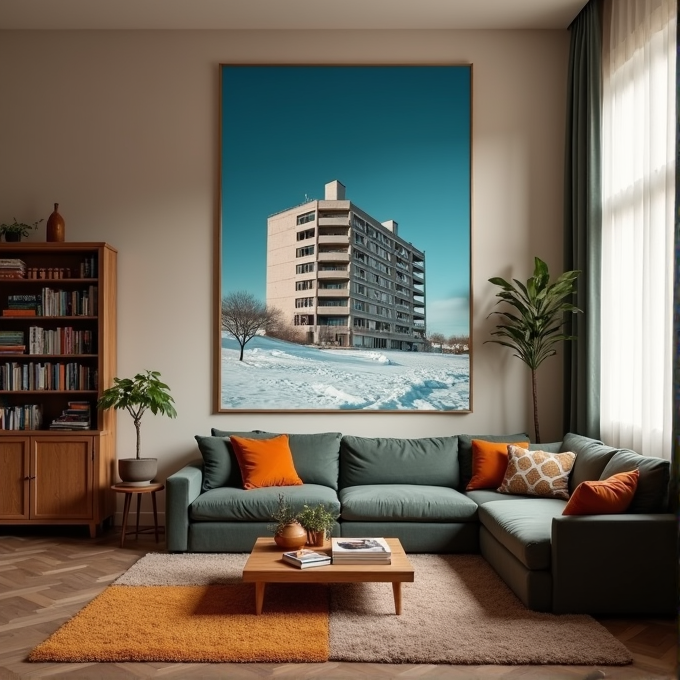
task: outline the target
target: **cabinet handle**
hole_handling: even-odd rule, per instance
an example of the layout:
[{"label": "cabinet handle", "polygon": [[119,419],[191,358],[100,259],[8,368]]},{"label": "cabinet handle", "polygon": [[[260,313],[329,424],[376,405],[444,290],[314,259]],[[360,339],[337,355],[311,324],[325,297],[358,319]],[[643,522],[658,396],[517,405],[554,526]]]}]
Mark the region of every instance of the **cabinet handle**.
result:
[{"label": "cabinet handle", "polygon": [[32,476],[30,477],[28,478],[30,479],[36,479],[36,476]]},{"label": "cabinet handle", "polygon": [[29,480],[32,478],[28,476],[26,476],[25,475],[24,480]]}]

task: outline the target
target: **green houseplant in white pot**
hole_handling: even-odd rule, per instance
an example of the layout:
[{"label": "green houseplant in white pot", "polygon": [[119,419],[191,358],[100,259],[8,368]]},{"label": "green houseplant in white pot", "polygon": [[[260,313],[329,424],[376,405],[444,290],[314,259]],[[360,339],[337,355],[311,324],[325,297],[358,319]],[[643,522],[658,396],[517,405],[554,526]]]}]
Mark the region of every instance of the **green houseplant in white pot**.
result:
[{"label": "green houseplant in white pot", "polygon": [[143,373],[138,373],[132,378],[113,378],[114,384],[103,392],[97,403],[98,410],[106,410],[111,408],[127,410],[132,416],[136,432],[136,458],[121,458],[118,462],[118,473],[124,483],[135,486],[146,486],[155,478],[157,471],[157,458],[141,458],[141,421],[145,411],[150,410],[154,415],[159,414],[173,418],[177,415],[174,405],[174,400],[170,393],[170,388],[160,380],[160,372],[147,370]]}]

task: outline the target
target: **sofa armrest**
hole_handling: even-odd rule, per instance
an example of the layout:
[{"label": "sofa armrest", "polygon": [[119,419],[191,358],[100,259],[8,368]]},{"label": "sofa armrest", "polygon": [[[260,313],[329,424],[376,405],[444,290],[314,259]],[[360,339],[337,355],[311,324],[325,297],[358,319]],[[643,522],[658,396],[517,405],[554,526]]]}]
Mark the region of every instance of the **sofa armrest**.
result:
[{"label": "sofa armrest", "polygon": [[189,506],[201,493],[203,474],[203,460],[197,460],[191,462],[166,479],[166,543],[168,552],[185,552],[188,548],[189,514]]},{"label": "sofa armrest", "polygon": [[554,517],[552,524],[552,540],[553,612],[562,613],[673,615],[677,612],[678,559],[677,554],[677,520],[673,514],[622,514],[618,515],[566,516]]}]

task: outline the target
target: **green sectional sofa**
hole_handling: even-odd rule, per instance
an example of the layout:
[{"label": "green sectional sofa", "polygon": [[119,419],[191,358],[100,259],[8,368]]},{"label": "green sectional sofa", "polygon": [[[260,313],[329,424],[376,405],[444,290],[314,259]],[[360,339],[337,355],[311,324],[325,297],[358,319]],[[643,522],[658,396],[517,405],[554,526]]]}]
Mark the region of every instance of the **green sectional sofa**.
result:
[{"label": "green sectional sofa", "polygon": [[554,452],[571,451],[577,455],[569,478],[570,493],[583,481],[605,479],[614,474],[639,469],[639,483],[629,511],[612,515],[562,515],[567,500],[503,494],[493,489],[465,490],[472,475],[472,439],[503,442],[529,441],[527,435],[462,435],[426,438],[368,438],[331,433],[288,435],[294,465],[303,485],[244,490],[239,468],[229,436],[269,439],[279,433],[258,432],[229,432],[213,429],[210,436],[196,436],[201,457],[170,476],[166,482],[166,519],[167,547],[170,552],[249,552],[258,536],[271,535],[271,517],[281,492],[294,508],[321,503],[341,514],[332,534],[346,537],[386,536],[399,538],[407,553],[481,553],[527,608],[562,613],[673,615],[677,607],[678,562],[676,518],[669,505],[670,462],[608,447],[603,442],[568,433],[563,441],[529,447]]}]

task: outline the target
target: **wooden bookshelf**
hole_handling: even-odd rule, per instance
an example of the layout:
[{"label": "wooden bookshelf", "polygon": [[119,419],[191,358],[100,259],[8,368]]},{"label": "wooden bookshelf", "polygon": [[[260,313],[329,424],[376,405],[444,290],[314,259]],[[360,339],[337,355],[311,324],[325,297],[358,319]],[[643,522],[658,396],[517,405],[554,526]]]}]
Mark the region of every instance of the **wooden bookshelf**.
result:
[{"label": "wooden bookshelf", "polygon": [[[24,277],[9,278],[0,265],[0,314],[25,299],[41,300],[34,309],[35,315],[0,316],[0,328],[24,339],[25,350],[3,352],[0,343],[0,407],[13,410],[12,420],[6,417],[0,428],[0,524],[87,524],[92,537],[104,521],[112,517],[115,511],[115,494],[110,490],[115,481],[115,410],[97,412],[96,403],[103,390],[112,384],[116,369],[116,281],[117,251],[106,243],[65,243],[0,243],[0,261],[20,259],[25,265]],[[91,420],[87,429],[49,429],[69,408],[69,401],[89,406]],[[30,419],[28,405],[36,405],[42,413],[42,423]]]}]

